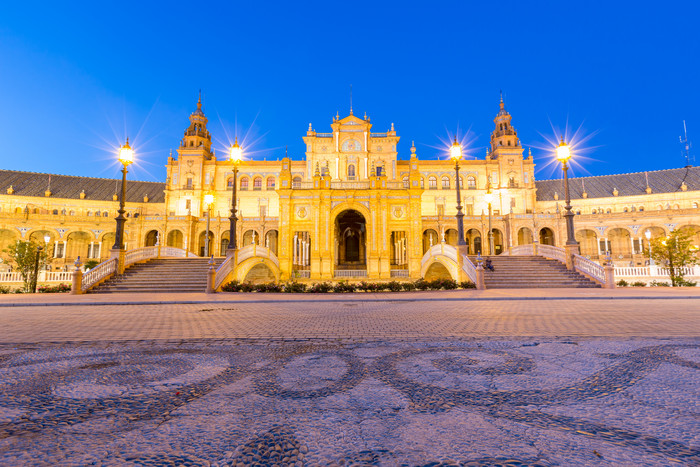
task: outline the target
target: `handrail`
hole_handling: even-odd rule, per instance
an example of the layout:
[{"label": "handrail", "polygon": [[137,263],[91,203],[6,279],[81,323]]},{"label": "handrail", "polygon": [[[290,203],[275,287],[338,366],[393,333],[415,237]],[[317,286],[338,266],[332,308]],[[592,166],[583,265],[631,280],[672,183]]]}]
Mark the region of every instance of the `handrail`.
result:
[{"label": "handrail", "polygon": [[233,255],[227,258],[217,269],[215,274],[214,287],[215,291],[219,289],[223,282],[232,270],[235,265],[234,260],[235,256]]},{"label": "handrail", "polygon": [[118,258],[114,257],[103,262],[83,275],[81,289],[83,293],[87,291],[95,285],[115,273],[117,269]]},{"label": "handrail", "polygon": [[605,268],[599,264],[579,255],[575,254],[573,257],[574,270],[583,274],[589,276],[598,281],[605,286],[606,281]]},{"label": "handrail", "polygon": [[463,255],[463,270],[474,284],[478,283],[477,282],[477,273],[475,265],[470,260],[467,255]]},{"label": "handrail", "polygon": [[238,254],[238,264],[251,257],[261,257],[270,259],[278,268],[279,266],[279,261],[276,256],[269,248],[255,244],[251,244],[243,247],[239,249]]},{"label": "handrail", "polygon": [[144,247],[130,250],[125,253],[124,260],[124,266],[127,267],[135,263],[143,260],[152,258],[157,257],[158,253],[158,246],[151,246],[149,247]]},{"label": "handrail", "polygon": [[512,247],[509,251],[502,253],[503,256],[527,256],[534,255],[534,244],[527,244],[525,245],[520,245]]},{"label": "handrail", "polygon": [[181,248],[173,247],[167,246],[169,247],[161,247],[160,256],[163,257],[200,257],[197,255],[187,250]]},{"label": "handrail", "polygon": [[23,280],[21,273],[17,272],[3,272],[1,273],[0,274],[0,282],[22,282]]},{"label": "handrail", "polygon": [[424,255],[421,261],[421,269],[432,257],[441,255],[446,257],[457,263],[458,261],[457,248],[451,245],[442,242],[432,246]]},{"label": "handrail", "polygon": [[548,258],[554,259],[558,260],[563,263],[566,263],[566,253],[564,248],[550,245],[546,245],[540,244],[537,249],[538,255]]}]

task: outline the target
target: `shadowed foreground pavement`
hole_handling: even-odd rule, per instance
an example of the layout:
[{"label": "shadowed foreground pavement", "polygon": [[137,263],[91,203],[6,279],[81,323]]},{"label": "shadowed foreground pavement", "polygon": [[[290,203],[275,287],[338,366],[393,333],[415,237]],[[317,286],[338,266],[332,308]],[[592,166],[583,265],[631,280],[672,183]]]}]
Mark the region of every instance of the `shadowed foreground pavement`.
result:
[{"label": "shadowed foreground pavement", "polygon": [[[0,307],[0,465],[15,465],[329,465],[631,465],[696,465],[700,463],[700,299],[647,299],[591,297],[582,301],[561,295],[555,300],[458,300],[465,294],[388,294],[382,298],[323,296],[316,300],[261,300],[261,296],[217,295],[214,302],[137,305],[133,295],[130,305],[76,303],[72,305]],[[190,301],[206,301],[204,294]]]}]

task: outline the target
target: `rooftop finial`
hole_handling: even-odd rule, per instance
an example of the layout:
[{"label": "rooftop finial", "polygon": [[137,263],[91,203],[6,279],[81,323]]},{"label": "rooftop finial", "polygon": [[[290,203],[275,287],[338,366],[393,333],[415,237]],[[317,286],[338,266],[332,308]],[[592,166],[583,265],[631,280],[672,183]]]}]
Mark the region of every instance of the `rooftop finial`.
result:
[{"label": "rooftop finial", "polygon": [[285,158],[289,157],[288,156],[288,147],[289,146],[285,145]]},{"label": "rooftop finial", "polygon": [[198,110],[201,110],[202,105],[201,96],[201,88],[199,91],[199,94],[197,106]]},{"label": "rooftop finial", "polygon": [[350,84],[350,115],[353,115],[352,98],[352,84]]},{"label": "rooftop finial", "polygon": [[501,89],[500,94],[500,109],[504,109],[504,106],[503,93]]}]

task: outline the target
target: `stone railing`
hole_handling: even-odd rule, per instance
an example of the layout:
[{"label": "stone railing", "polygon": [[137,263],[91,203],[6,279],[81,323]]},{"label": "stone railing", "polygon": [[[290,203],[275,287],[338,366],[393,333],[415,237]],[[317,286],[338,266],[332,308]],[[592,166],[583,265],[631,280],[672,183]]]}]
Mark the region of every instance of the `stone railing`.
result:
[{"label": "stone railing", "polygon": [[474,284],[477,284],[477,274],[476,267],[471,261],[467,255],[463,255],[463,264],[462,268],[465,273]]},{"label": "stone railing", "polygon": [[548,245],[539,244],[537,248],[537,255],[547,258],[555,259],[564,263],[566,263],[566,253],[564,249],[565,248]]},{"label": "stone railing", "polygon": [[310,272],[312,272],[308,269],[304,269],[306,270],[293,270],[291,275],[292,279],[303,278],[307,279],[310,278]]},{"label": "stone railing", "polygon": [[227,258],[217,269],[215,274],[214,283],[214,291],[218,290],[223,284],[223,282],[233,269],[235,265],[235,260],[234,262],[235,254]]},{"label": "stone railing", "polygon": [[127,267],[137,262],[146,260],[154,258],[158,256],[158,246],[151,246],[149,247],[144,247],[131,250],[127,251],[124,256],[124,267]]},{"label": "stone railing", "polygon": [[409,270],[407,269],[391,269],[390,272],[390,277],[395,278],[393,277],[402,278],[408,278],[409,276]]},{"label": "stone railing", "polygon": [[1,273],[0,274],[0,283],[11,282],[23,282],[22,275],[18,272],[3,272]]},{"label": "stone railing", "polygon": [[271,260],[279,268],[279,261],[277,257],[269,248],[255,244],[250,244],[239,249],[237,257],[238,259],[238,264],[242,263],[245,260],[252,257],[267,258]]},{"label": "stone railing", "polygon": [[[37,283],[54,282],[71,282],[73,273],[72,272],[58,271],[54,272],[40,271],[38,273]],[[18,272],[2,272],[0,275],[0,283],[10,282],[23,282],[22,275]]]},{"label": "stone railing", "polygon": [[444,256],[450,259],[456,263],[458,263],[457,248],[443,242],[431,247],[426,253],[423,257],[421,261],[421,269],[432,257],[437,256]]},{"label": "stone railing", "polygon": [[[614,267],[615,275],[618,277],[665,278],[669,278],[670,274],[669,267],[651,266],[645,267]],[[689,267],[682,267],[680,270],[684,277],[700,277],[700,266],[693,266]]]},{"label": "stone railing", "polygon": [[503,256],[525,256],[534,255],[534,244],[527,244],[525,245],[520,245],[512,247],[509,251],[502,253]]},{"label": "stone railing", "polygon": [[605,285],[606,281],[605,267],[586,258],[579,255],[574,255],[573,258],[574,269],[579,272],[592,278],[604,285]]},{"label": "stone railing", "polygon": [[189,251],[180,248],[174,247],[161,247],[160,252],[160,257],[200,257],[197,255]]},{"label": "stone railing", "polygon": [[348,270],[334,270],[334,278],[362,278],[367,277],[367,271],[363,269],[352,269]]},{"label": "stone railing", "polygon": [[83,294],[91,288],[116,273],[118,265],[118,258],[114,257],[103,262],[83,275],[82,279],[81,290]]},{"label": "stone railing", "polygon": [[359,181],[331,181],[331,189],[369,189],[369,182]]}]

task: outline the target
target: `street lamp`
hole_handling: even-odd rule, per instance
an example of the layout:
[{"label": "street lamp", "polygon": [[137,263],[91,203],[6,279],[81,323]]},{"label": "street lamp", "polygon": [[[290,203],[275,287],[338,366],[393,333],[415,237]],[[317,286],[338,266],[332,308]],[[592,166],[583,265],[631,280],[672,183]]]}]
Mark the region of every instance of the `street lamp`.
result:
[{"label": "street lamp", "polygon": [[489,255],[494,255],[494,245],[492,227],[492,207],[493,195],[491,191],[490,179],[487,183],[487,191],[484,197],[485,200],[488,204],[488,235],[489,251]]},{"label": "street lamp", "polygon": [[457,202],[457,214],[456,214],[458,230],[458,246],[462,246],[466,245],[464,233],[463,219],[464,215],[462,211],[461,198],[461,192],[459,172],[459,161],[462,156],[462,149],[455,136],[454,141],[450,149],[450,153],[451,159],[455,161],[456,180]]},{"label": "street lamp", "polygon": [[[36,294],[38,279],[38,271],[39,261],[41,253],[44,248],[40,243],[37,247],[37,251],[35,259],[34,274],[32,284],[32,292]],[[51,237],[47,234],[44,235],[44,241],[47,247]]]},{"label": "street lamp", "polygon": [[645,237],[647,238],[649,246],[649,266],[653,266],[654,264],[652,257],[652,248],[650,240],[652,235],[650,230],[648,228],[645,232]]},{"label": "street lamp", "polygon": [[237,248],[236,243],[236,223],[237,219],[236,214],[236,190],[238,166],[241,163],[243,155],[243,150],[239,145],[236,138],[234,143],[230,148],[230,159],[233,164],[232,200],[230,222],[230,241],[227,250],[230,253],[234,252]]},{"label": "street lamp", "polygon": [[564,217],[566,218],[567,238],[566,245],[574,246],[578,246],[578,242],[575,240],[574,231],[574,216],[570,201],[570,194],[568,182],[568,162],[571,157],[570,147],[565,143],[562,136],[559,144],[556,149],[556,158],[562,163],[564,178],[565,201],[566,200]]},{"label": "street lamp", "polygon": [[210,214],[211,206],[214,201],[214,195],[209,193],[204,195],[204,203],[206,207],[206,214],[207,220],[205,238],[205,252],[204,256],[207,257],[209,256],[209,243],[210,221]]},{"label": "street lamp", "polygon": [[122,173],[123,174],[120,198],[120,206],[116,220],[117,226],[115,239],[114,250],[123,250],[124,248],[123,236],[124,230],[124,224],[126,220],[125,216],[126,180],[127,168],[133,161],[133,151],[129,144],[128,137],[125,144],[125,145],[120,148],[118,157],[119,161],[123,164]]}]

